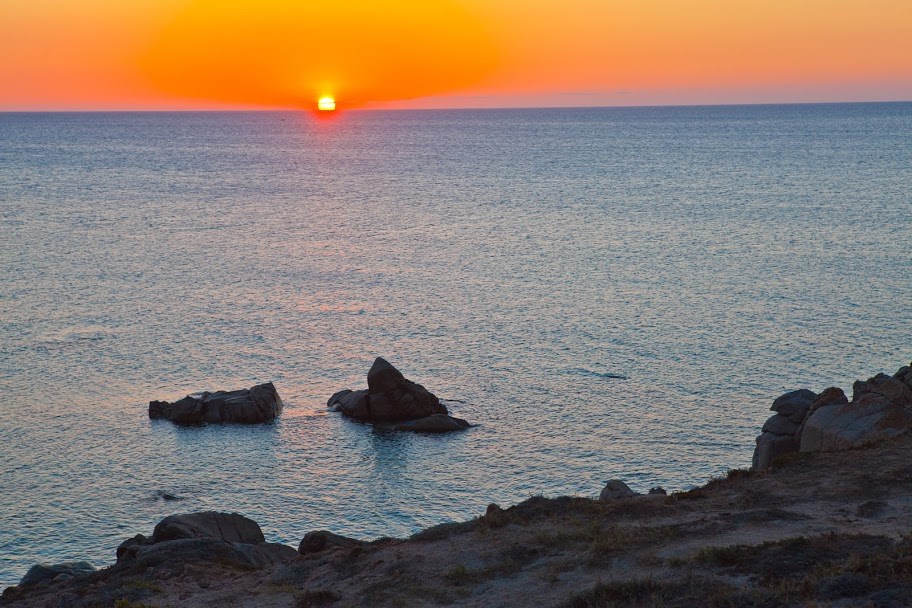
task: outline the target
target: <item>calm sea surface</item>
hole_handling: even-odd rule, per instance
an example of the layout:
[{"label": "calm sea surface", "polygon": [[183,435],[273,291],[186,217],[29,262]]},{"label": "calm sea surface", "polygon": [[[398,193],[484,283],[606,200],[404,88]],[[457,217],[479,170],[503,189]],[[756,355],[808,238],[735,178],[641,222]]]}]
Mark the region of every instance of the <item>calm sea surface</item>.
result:
[{"label": "calm sea surface", "polygon": [[[240,512],[260,522],[268,539],[295,545],[308,530],[323,528],[362,538],[407,535],[425,526],[480,515],[491,501],[507,506],[537,494],[595,496],[608,478],[624,478],[636,491],[659,485],[677,491],[748,462],[771,400],[786,389],[843,385],[912,360],[912,104],[562,110],[350,113],[329,121],[288,113],[0,114],[0,587],[15,583],[33,562],[79,559],[112,564],[116,545],[170,513],[214,509]],[[367,369],[379,354],[450,403],[453,412],[480,425],[462,435],[426,436],[383,432],[325,411],[326,398],[338,389],[364,387]],[[147,402],[204,389],[233,389],[273,380],[287,405],[281,419],[270,426],[183,428],[147,419]]]}]

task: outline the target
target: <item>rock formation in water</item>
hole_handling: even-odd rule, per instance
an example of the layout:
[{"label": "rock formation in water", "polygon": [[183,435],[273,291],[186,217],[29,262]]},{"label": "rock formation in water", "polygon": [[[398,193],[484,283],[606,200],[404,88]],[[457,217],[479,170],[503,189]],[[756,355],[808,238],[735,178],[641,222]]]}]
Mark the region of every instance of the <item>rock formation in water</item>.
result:
[{"label": "rock formation in water", "polygon": [[273,384],[270,382],[247,389],[232,391],[203,392],[187,396],[173,403],[162,401],[151,401],[149,405],[149,419],[167,419],[175,423],[185,425],[198,425],[206,423],[232,423],[253,424],[273,421],[283,410],[283,403]]},{"label": "rock formation in water", "polygon": [[830,451],[858,447],[905,433],[912,429],[912,366],[903,366],[892,377],[881,373],[867,380],[854,382],[852,401],[848,400],[841,388],[829,387],[818,395],[808,390],[794,391],[783,395],[775,400],[771,409],[777,413],[764,424],[761,435],[757,437],[752,466],[754,470],[767,469],[776,457],[792,452]]},{"label": "rock formation in water", "polygon": [[395,428],[399,430],[422,432],[444,432],[467,429],[470,425],[467,421],[448,416],[448,410],[437,397],[422,386],[405,378],[396,368],[379,356],[374,362],[367,375],[368,389],[355,391],[347,390],[340,391],[331,396],[327,405],[351,419],[367,422],[400,422]]}]

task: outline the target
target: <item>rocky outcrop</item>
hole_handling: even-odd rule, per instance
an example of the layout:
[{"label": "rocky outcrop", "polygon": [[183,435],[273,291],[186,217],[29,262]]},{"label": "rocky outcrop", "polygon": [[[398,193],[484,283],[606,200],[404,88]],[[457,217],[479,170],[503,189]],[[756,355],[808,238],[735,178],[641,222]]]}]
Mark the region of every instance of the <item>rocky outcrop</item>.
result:
[{"label": "rocky outcrop", "polygon": [[270,382],[247,389],[232,391],[205,392],[189,395],[173,403],[162,401],[151,401],[149,405],[149,419],[166,419],[178,424],[187,425],[198,425],[206,423],[231,423],[252,424],[270,422],[280,414],[283,408],[283,403],[276,390],[274,385]]},{"label": "rocky outcrop", "polygon": [[752,461],[752,469],[757,470],[767,469],[773,459],[783,454],[796,451],[799,447],[795,436],[817,395],[811,391],[803,389],[787,393],[774,400],[771,410],[777,413],[764,424],[760,435],[756,440],[756,447]]},{"label": "rocky outcrop", "polygon": [[467,429],[470,425],[466,421],[448,416],[448,410],[435,395],[420,385],[407,379],[394,366],[379,356],[374,362],[367,375],[368,389],[355,391],[347,390],[340,391],[331,396],[326,405],[351,419],[375,423],[400,423],[395,429],[409,431],[439,433]]},{"label": "rocky outcrop", "polygon": [[59,582],[87,576],[97,571],[93,565],[87,562],[81,561],[76,562],[66,562],[52,565],[44,564],[37,564],[31,567],[17,585],[21,587],[25,587]]},{"label": "rocky outcrop", "polygon": [[236,513],[225,513],[209,511],[168,516],[155,526],[152,536],[148,538],[140,534],[123,542],[117,549],[117,564],[141,569],[165,562],[176,563],[206,562],[214,560],[249,567],[261,567],[268,564],[287,562],[298,554],[292,547],[275,543],[267,543],[259,526],[256,522]]},{"label": "rocky outcrop", "polygon": [[363,541],[340,535],[324,530],[307,532],[298,546],[298,552],[302,555],[306,555],[334,548],[348,548],[363,545]]},{"label": "rocky outcrop", "polygon": [[831,387],[816,395],[810,391],[793,391],[778,398],[771,409],[778,413],[767,421],[757,439],[752,465],[753,470],[765,470],[776,457],[791,452],[830,451],[857,447],[899,435],[912,429],[912,367],[906,365],[891,377],[881,373],[865,381],[855,381],[851,402],[840,388]]},{"label": "rocky outcrop", "polygon": [[852,402],[825,404],[817,408],[807,419],[800,437],[800,451],[829,451],[856,447],[902,434],[912,428],[912,387],[898,378],[904,375],[904,368],[893,377],[881,373],[865,382],[859,381],[854,384]]}]

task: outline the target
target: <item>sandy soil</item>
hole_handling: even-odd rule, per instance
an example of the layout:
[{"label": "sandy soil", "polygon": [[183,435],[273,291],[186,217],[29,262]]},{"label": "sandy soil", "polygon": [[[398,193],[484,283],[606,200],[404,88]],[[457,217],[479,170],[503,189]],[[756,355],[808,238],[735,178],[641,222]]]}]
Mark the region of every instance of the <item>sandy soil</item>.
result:
[{"label": "sandy soil", "polygon": [[175,563],[138,572],[107,569],[82,580],[29,591],[7,591],[2,606],[117,606],[123,608],[147,606],[265,607],[348,606],[553,606],[557,607],[626,606],[912,606],[912,541],[903,536],[912,530],[912,440],[911,436],[861,450],[792,456],[761,475],[737,470],[696,490],[664,496],[641,496],[612,502],[579,498],[535,498],[508,509],[496,509],[472,521],[430,528],[407,540],[387,539],[347,549],[333,549],[297,558],[290,563],[253,570],[208,562]]}]

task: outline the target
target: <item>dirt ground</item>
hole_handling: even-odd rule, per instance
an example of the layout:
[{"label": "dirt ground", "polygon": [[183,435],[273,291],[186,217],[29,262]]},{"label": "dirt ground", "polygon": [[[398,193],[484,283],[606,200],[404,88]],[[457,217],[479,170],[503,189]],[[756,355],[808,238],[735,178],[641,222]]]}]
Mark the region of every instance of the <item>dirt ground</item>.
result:
[{"label": "dirt ground", "polygon": [[80,580],[32,590],[7,590],[0,606],[91,607],[296,607],[549,606],[566,608],[614,606],[719,607],[831,606],[912,607],[912,537],[907,536],[912,530],[912,435],[881,444],[858,450],[786,457],[764,474],[738,470],[688,492],[601,502],[582,498],[534,498],[507,509],[494,509],[472,521],[435,527],[407,539],[386,539],[351,548],[337,548],[297,558],[288,564],[253,569],[209,562],[171,563],[140,571],[107,569]]}]

